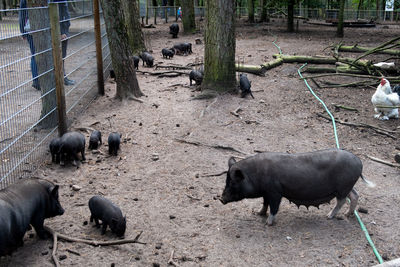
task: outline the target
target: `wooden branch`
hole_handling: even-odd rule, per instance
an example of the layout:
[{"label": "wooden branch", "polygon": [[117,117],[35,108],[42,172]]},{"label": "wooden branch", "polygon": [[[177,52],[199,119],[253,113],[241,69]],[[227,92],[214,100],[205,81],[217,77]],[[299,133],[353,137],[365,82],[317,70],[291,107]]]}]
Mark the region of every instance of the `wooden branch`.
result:
[{"label": "wooden branch", "polygon": [[[374,126],[367,124],[364,123],[356,124],[348,122],[342,121],[339,119],[335,118],[335,122],[336,122],[343,125],[357,127],[369,128],[380,134],[384,135],[393,139],[397,139],[396,137],[389,133],[390,132],[394,132],[389,130],[388,130]],[[328,120],[331,121],[331,118],[322,114],[318,113],[317,112],[317,116]]]},{"label": "wooden branch", "polygon": [[189,141],[182,139],[175,138],[174,140],[178,142],[183,143],[189,144],[197,146],[203,146],[218,149],[223,150],[227,150],[236,152],[241,154],[248,155],[248,153],[243,152],[232,147],[220,145],[211,145],[202,143],[195,141]]},{"label": "wooden branch", "polygon": [[59,261],[58,261],[56,253],[57,253],[57,244],[58,246],[57,234],[53,233],[55,232],[50,232],[50,231],[46,229],[46,226],[45,229],[51,233],[53,237],[53,243],[52,258],[54,263],[56,267],[60,267]]},{"label": "wooden branch", "polygon": [[227,171],[224,171],[219,173],[213,174],[204,174],[200,176],[204,177],[212,177],[221,176],[227,173]]},{"label": "wooden branch", "polygon": [[[345,76],[362,78],[371,79],[377,80],[377,82],[379,81],[381,77],[376,76],[372,75],[350,74],[352,73],[333,73],[329,74],[323,74],[308,76],[304,77],[305,79],[318,78],[329,76]],[[392,77],[387,77],[385,78],[389,80],[396,79],[400,79],[400,76],[394,76]]]},{"label": "wooden branch", "polygon": [[343,109],[351,111],[355,111],[358,112],[358,109],[342,105],[335,104],[331,104],[337,108],[342,109]]},{"label": "wooden branch", "polygon": [[144,101],[131,95],[130,97],[129,95],[127,99],[130,100],[136,101],[140,103],[144,103]]},{"label": "wooden branch", "polygon": [[167,263],[168,265],[172,265],[177,267],[179,266],[173,259],[174,254],[174,250],[173,249],[170,255],[169,259]]},{"label": "wooden branch", "polygon": [[[350,46],[343,46],[343,45],[338,48],[338,51],[343,52],[350,52],[361,53],[370,51],[372,48],[361,47],[356,45]],[[374,53],[387,54],[393,55],[400,56],[400,50],[386,48],[383,49]]]},{"label": "wooden branch", "polygon": [[161,71],[157,72],[141,71],[137,70],[136,72],[138,73],[147,74],[154,76],[156,76],[168,74],[174,74],[185,75],[189,75],[189,72],[177,71]]},{"label": "wooden branch", "polygon": [[372,84],[366,81],[355,82],[342,84],[332,83],[328,81],[327,81],[323,83],[327,85],[325,86],[321,86],[321,88],[333,88],[346,87],[350,87],[365,86],[370,84]]},{"label": "wooden branch", "polygon": [[[276,58],[282,58],[284,63],[298,63],[319,64],[336,64],[336,62],[351,63],[355,64],[352,62],[356,59],[346,57],[334,58],[336,57],[316,56],[310,56],[298,55],[294,56],[290,55],[284,55],[274,54],[273,57]],[[366,66],[372,63],[368,60],[362,60],[356,64]]]},{"label": "wooden branch", "polygon": [[205,109],[203,109],[200,115],[200,118],[202,118],[207,110],[214,104],[217,102],[218,98],[217,96],[214,101],[210,104],[208,106],[207,105]]},{"label": "wooden branch", "polygon": [[143,232],[142,230],[134,239],[127,239],[119,240],[107,241],[91,240],[75,238],[65,235],[59,233],[46,226],[44,226],[44,230],[51,234],[53,237],[53,245],[52,258],[56,267],[59,267],[60,265],[58,261],[56,256],[57,250],[58,238],[61,239],[72,242],[76,242],[88,244],[94,246],[103,246],[118,245],[130,243],[136,243],[145,245],[147,243],[145,243],[138,241],[138,240]]},{"label": "wooden branch", "polygon": [[368,158],[372,160],[386,165],[397,168],[400,168],[400,164],[397,164],[391,163],[387,161],[374,157],[367,155],[366,155]]},{"label": "wooden branch", "polygon": [[259,75],[264,76],[267,70],[263,65],[250,65],[238,64],[236,63],[235,65],[236,71],[240,72],[244,72]]},{"label": "wooden branch", "polygon": [[192,68],[190,67],[178,65],[156,65],[155,68],[156,70],[160,68],[165,69],[171,69],[176,70],[174,69],[187,70],[192,70]]},{"label": "wooden branch", "polygon": [[284,61],[283,60],[281,57],[279,57],[274,60],[267,62],[261,65],[267,70],[268,70],[276,67],[282,65]]},{"label": "wooden branch", "polygon": [[380,48],[383,48],[388,45],[393,43],[398,40],[400,40],[400,36],[397,37],[382,44],[378,46],[367,51],[358,57],[352,62],[355,63],[362,58],[367,56],[371,54],[377,52],[375,51],[379,51],[383,50]]}]

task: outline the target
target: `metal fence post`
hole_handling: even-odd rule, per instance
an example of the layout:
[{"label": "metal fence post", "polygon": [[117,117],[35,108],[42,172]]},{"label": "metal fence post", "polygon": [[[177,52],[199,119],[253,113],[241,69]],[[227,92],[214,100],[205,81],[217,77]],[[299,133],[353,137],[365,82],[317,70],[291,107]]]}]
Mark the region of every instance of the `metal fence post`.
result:
[{"label": "metal fence post", "polygon": [[52,49],[54,69],[55,76],[56,92],[57,103],[58,119],[58,130],[60,136],[67,132],[67,126],[66,105],[65,101],[64,80],[61,51],[60,28],[59,11],[57,3],[49,3],[49,8],[50,26],[52,42]]},{"label": "metal fence post", "polygon": [[101,35],[100,22],[99,1],[100,0],[93,0],[94,23],[94,28],[96,47],[97,72],[98,93],[103,96],[104,94],[104,84],[103,67],[102,46]]}]

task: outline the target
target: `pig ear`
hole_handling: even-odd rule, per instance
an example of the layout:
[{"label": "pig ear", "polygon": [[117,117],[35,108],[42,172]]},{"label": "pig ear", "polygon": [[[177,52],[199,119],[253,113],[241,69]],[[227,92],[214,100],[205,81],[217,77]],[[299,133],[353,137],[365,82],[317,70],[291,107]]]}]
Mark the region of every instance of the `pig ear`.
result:
[{"label": "pig ear", "polygon": [[235,162],[236,164],[236,159],[235,161],[234,157],[231,157],[228,161],[228,165],[229,169]]},{"label": "pig ear", "polygon": [[59,185],[55,185],[51,192],[51,193],[54,197],[58,197],[58,193]]},{"label": "pig ear", "polygon": [[237,181],[241,181],[247,178],[246,177],[246,176],[242,170],[238,169],[237,168],[234,172],[233,180]]}]

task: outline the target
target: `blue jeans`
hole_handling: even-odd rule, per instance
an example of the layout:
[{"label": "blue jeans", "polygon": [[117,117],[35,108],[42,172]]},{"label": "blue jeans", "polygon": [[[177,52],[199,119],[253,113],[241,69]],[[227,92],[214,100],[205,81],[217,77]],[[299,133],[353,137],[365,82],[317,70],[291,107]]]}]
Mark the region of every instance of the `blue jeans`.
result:
[{"label": "blue jeans", "polygon": [[31,69],[33,81],[33,85],[38,87],[39,85],[39,81],[37,77],[38,75],[38,71],[36,62],[34,54],[35,54],[35,49],[33,39],[31,35],[26,35],[27,37],[27,41],[29,45],[32,56],[31,57]]}]

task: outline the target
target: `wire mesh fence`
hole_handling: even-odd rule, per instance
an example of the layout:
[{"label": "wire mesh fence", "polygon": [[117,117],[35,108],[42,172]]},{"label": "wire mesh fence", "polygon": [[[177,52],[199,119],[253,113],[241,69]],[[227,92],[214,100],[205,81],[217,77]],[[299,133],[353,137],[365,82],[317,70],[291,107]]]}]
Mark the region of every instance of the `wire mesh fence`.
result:
[{"label": "wire mesh fence", "polygon": [[[0,24],[0,172],[0,188],[3,188],[19,179],[29,175],[43,160],[51,138],[57,135],[58,124],[54,64],[48,5],[46,0],[44,6],[38,7],[28,7],[25,0],[21,0],[19,8],[14,9],[0,10],[1,17]],[[67,1],[54,1],[58,7],[63,70],[63,80],[65,88],[66,110],[68,118],[73,118],[85,109],[90,101],[97,95],[96,80],[96,59],[93,12],[93,0]],[[101,31],[104,74],[111,63],[104,23],[101,17]]]}]

